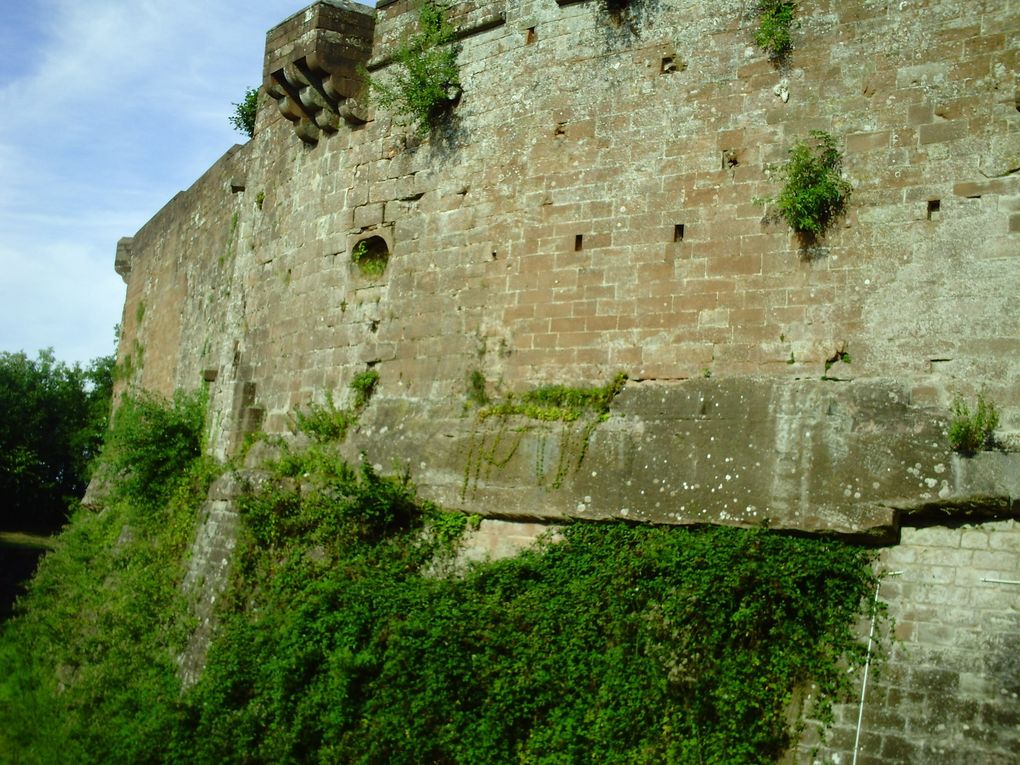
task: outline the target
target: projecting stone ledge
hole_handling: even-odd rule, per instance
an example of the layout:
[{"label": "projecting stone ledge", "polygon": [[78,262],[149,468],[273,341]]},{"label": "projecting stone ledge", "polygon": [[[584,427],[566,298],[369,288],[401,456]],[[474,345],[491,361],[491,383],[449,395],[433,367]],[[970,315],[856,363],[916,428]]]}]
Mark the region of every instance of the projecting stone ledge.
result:
[{"label": "projecting stone ledge", "polygon": [[320,0],[277,26],[267,34],[264,70],[264,86],[268,94],[275,99],[283,116],[294,124],[296,134],[307,143],[317,143],[323,131],[332,133],[338,130],[342,121],[351,124],[364,124],[366,117],[357,99],[365,87],[358,69],[371,57],[375,22],[375,9],[345,0]]},{"label": "projecting stone ledge", "polygon": [[911,405],[904,389],[894,383],[723,379],[664,384],[649,382],[627,384],[605,422],[548,423],[520,417],[478,419],[461,415],[460,405],[443,408],[418,401],[383,399],[373,402],[343,448],[352,460],[362,454],[385,470],[404,465],[422,494],[444,506],[501,518],[542,520],[623,518],[656,523],[754,526],[767,522],[772,528],[841,535],[886,543],[897,538],[901,516],[964,505],[998,517],[1020,508],[1020,455],[991,455],[966,460],[949,451],[943,411]]}]

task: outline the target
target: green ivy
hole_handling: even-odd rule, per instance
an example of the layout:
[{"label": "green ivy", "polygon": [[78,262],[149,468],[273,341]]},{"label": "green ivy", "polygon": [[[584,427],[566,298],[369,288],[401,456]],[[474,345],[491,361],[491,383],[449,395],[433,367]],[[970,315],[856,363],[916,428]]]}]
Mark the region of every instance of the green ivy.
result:
[{"label": "green ivy", "polygon": [[798,141],[789,151],[789,158],[783,166],[767,168],[773,175],[784,182],[783,188],[776,198],[761,201],[774,203],[777,213],[799,234],[815,237],[822,235],[834,219],[842,213],[852,190],[850,183],[842,177],[842,156],[837,147],[834,137],[823,131],[811,131],[809,141]]},{"label": "green ivy", "polygon": [[[567,525],[560,541],[548,540],[510,560],[477,565],[450,579],[432,576],[430,561],[451,554],[468,519],[439,512],[416,500],[407,482],[344,466],[318,448],[287,458],[294,462],[244,500],[245,529],[220,631],[199,685],[185,699],[187,724],[177,730],[175,761],[194,763],[346,762],[351,763],[774,763],[797,738],[788,716],[796,691],[814,682],[820,691],[813,714],[830,720],[831,700],[846,697],[866,649],[852,631],[874,588],[870,551],[839,542],[725,528],[691,530],[611,523]],[[287,482],[293,472],[303,477],[300,488]]]},{"label": "green ivy", "polygon": [[427,135],[441,124],[459,97],[460,83],[457,59],[459,49],[455,42],[455,30],[446,18],[446,6],[427,0],[420,7],[418,32],[412,35],[394,52],[393,59],[397,71],[387,80],[380,80],[365,73],[370,89],[379,105],[410,121],[420,136]]}]

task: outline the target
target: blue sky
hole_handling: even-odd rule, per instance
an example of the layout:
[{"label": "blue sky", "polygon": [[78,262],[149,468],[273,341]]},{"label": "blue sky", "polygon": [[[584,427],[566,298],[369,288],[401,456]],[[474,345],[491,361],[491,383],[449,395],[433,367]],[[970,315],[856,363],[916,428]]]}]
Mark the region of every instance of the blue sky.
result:
[{"label": "blue sky", "polygon": [[133,234],[177,192],[186,188],[233,144],[248,140],[232,129],[227,120],[246,88],[260,84],[265,32],[311,1],[295,0],[20,0],[6,4],[0,19],[0,50],[3,60],[0,82],[0,351],[25,351],[33,356],[40,348],[53,347],[58,360],[83,362],[113,352],[114,325],[120,320],[125,287],[113,268],[116,240]]}]

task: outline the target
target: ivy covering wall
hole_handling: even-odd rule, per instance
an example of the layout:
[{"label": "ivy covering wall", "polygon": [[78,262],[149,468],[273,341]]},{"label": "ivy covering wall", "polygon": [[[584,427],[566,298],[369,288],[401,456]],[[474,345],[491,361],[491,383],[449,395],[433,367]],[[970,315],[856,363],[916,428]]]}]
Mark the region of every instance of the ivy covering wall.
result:
[{"label": "ivy covering wall", "polygon": [[[0,636],[0,757],[5,762],[348,763],[769,763],[792,743],[791,704],[809,687],[815,715],[849,688],[848,666],[860,665],[865,651],[852,629],[875,586],[868,551],[842,542],[726,528],[683,529],[610,523],[568,525],[561,535],[511,559],[463,568],[455,564],[456,549],[472,518],[421,502],[406,481],[342,462],[329,442],[298,450],[284,447],[239,502],[244,525],[206,668],[196,687],[181,689],[176,662],[194,625],[180,583],[200,503],[215,466],[182,446],[196,419],[186,400],[162,406],[150,399],[124,411],[114,456],[126,481],[102,514],[77,514]],[[151,469],[154,430],[175,432],[175,473],[156,474],[149,493],[134,480]],[[140,445],[141,464],[125,461],[131,442]]]}]

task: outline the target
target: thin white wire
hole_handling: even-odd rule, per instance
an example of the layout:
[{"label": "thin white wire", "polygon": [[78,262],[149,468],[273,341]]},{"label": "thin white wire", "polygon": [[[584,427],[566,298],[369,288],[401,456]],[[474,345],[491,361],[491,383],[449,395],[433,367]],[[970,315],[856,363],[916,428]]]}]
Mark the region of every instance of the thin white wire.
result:
[{"label": "thin white wire", "polygon": [[[873,610],[868,641],[865,666],[863,676],[858,718],[854,747],[852,765],[856,765],[859,749],[859,745],[862,728],[864,703],[867,686],[877,614],[877,604],[883,577],[880,577],[876,585],[875,593],[873,601]],[[897,576],[903,573],[903,570],[886,573],[885,576]]]}]

